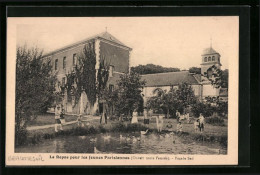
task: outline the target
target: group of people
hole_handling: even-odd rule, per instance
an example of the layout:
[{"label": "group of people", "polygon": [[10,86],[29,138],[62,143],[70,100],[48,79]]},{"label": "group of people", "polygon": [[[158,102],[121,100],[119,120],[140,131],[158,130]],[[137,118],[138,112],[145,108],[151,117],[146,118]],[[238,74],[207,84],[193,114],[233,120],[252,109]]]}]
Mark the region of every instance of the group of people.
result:
[{"label": "group of people", "polygon": [[64,114],[65,116],[65,111],[63,107],[61,106],[63,105],[57,105],[55,109],[55,132],[58,132],[58,128],[60,128],[60,130],[64,130],[63,129],[62,125],[65,123],[65,119]]},{"label": "group of people", "polygon": [[[187,123],[191,123],[190,122],[189,112],[184,113],[186,114],[181,115],[181,114],[177,109],[176,111],[176,115],[177,125],[176,129],[177,133],[182,132],[183,132],[183,126],[181,121],[184,119],[186,119]],[[194,124],[194,128],[195,132],[199,132],[198,131],[202,133],[204,130],[205,123],[205,119],[201,112],[199,118],[195,120]],[[149,124],[150,118],[152,118],[153,114],[153,110],[151,109],[144,108],[144,113],[143,111],[144,119],[144,123],[145,125]],[[160,132],[162,131],[164,120],[163,122],[164,115],[162,114],[158,114],[160,115],[156,115],[156,123],[158,132]],[[138,123],[138,114],[137,110],[134,110],[133,115],[131,122],[132,123]],[[169,120],[166,126],[167,130],[172,131],[173,131],[173,127]]]}]

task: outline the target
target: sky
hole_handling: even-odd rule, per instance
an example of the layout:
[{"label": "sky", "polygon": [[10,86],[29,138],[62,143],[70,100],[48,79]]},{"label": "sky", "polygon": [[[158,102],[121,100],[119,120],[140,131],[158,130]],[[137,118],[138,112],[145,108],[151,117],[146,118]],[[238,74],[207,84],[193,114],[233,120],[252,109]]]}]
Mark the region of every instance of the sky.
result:
[{"label": "sky", "polygon": [[213,47],[221,56],[222,69],[227,69],[229,65],[228,60],[238,59],[238,42],[239,40],[238,17],[233,17],[94,17],[62,18],[13,18],[9,21],[16,21],[16,45],[20,46],[26,44],[27,47],[36,46],[44,50],[44,53],[46,53],[81,40],[103,32],[107,30],[111,34],[125,44],[133,49],[131,54],[130,65],[135,66],[141,64],[155,64],[167,67],[174,67],[182,69],[188,69],[191,67],[200,67],[201,59],[201,55],[204,49],[210,47],[211,42]]}]

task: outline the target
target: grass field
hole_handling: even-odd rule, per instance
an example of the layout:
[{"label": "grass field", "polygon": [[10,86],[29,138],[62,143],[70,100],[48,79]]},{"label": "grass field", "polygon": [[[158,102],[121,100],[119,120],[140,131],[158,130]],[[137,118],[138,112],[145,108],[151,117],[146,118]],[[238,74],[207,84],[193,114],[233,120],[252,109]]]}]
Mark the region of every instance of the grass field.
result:
[{"label": "grass field", "polygon": [[[46,125],[55,124],[55,115],[50,113],[48,113],[41,115],[37,116],[37,118],[36,119],[29,122],[28,125],[29,126],[39,126]],[[73,115],[65,115],[65,118],[66,122],[74,121],[77,120],[77,116]]]}]

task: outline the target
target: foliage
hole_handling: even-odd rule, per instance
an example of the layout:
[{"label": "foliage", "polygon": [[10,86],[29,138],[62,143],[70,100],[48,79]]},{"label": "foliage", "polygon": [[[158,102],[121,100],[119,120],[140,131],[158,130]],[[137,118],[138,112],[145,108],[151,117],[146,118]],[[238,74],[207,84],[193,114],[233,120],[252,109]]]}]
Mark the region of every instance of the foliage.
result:
[{"label": "foliage", "polygon": [[147,101],[148,108],[156,109],[154,110],[159,111],[161,108],[168,117],[170,113],[175,113],[176,110],[182,111],[190,105],[195,104],[196,100],[192,87],[186,82],[181,84],[176,88],[172,88],[168,91],[157,88],[154,91],[155,96],[152,97]]},{"label": "foliage", "polygon": [[213,117],[209,117],[205,119],[206,123],[219,126],[224,126],[224,119],[217,116],[211,116]]},{"label": "foliage", "polygon": [[104,97],[102,96],[108,92],[105,92],[107,87],[107,83],[109,76],[109,72],[110,60],[108,60],[103,56],[101,56],[99,64],[99,69],[97,75],[97,90],[99,98],[99,99],[106,98]]},{"label": "foliage", "polygon": [[45,110],[46,111],[48,107],[50,107],[55,99],[55,93],[54,95],[56,76],[52,72],[52,67],[49,59],[42,59],[42,52],[37,48],[26,49],[26,45],[22,47],[18,47],[16,55],[17,56],[16,63],[16,88],[15,111],[15,122],[16,144],[20,144],[23,139],[24,131],[28,122],[32,119],[36,118],[37,114]]},{"label": "foliage", "polygon": [[188,69],[190,70],[189,71],[190,73],[201,74],[201,68],[196,67],[192,67]]},{"label": "foliage", "polygon": [[220,102],[219,97],[206,97],[206,102],[202,102],[198,101],[192,106],[192,110],[193,114],[197,117],[199,117],[199,114],[202,113],[204,117],[210,117],[216,113],[220,116],[223,117],[227,115],[228,111],[228,102],[221,101]]},{"label": "foliage", "polygon": [[108,105],[113,106],[118,116],[120,116],[120,114],[131,115],[134,109],[138,109],[138,106],[140,109],[140,101],[142,104],[141,97],[142,99],[141,93],[143,88],[145,84],[145,81],[141,81],[141,79],[140,75],[134,72],[129,73],[131,74],[124,74],[120,76],[120,80],[117,83],[117,88],[112,92],[111,92],[106,89],[104,92],[104,98],[107,101]]},{"label": "foliage", "polygon": [[210,104],[219,115],[223,117],[228,113],[228,102],[222,101],[218,98],[220,97],[205,97],[206,103]]},{"label": "foliage", "polygon": [[215,110],[209,103],[205,103],[198,101],[196,103],[192,105],[192,109],[191,110],[193,114],[195,117],[199,117],[199,116],[201,112],[204,117],[208,117],[212,116]]},{"label": "foliage", "polygon": [[207,71],[208,72],[205,72],[203,76],[208,78],[213,86],[215,86],[215,88],[227,88],[228,86],[228,71],[227,69],[223,71],[215,66],[215,65],[211,66]]},{"label": "foliage", "polygon": [[96,99],[96,72],[95,68],[96,62],[96,57],[93,43],[89,43],[84,46],[82,53],[79,55],[77,64],[74,68],[74,70],[66,75],[67,80],[65,86],[65,87],[67,91],[67,95],[70,96],[72,95],[75,96],[75,104],[77,104],[83,91],[86,93],[89,101],[92,105],[95,103]]},{"label": "foliage", "polygon": [[142,75],[145,74],[161,73],[166,72],[178,72],[181,70],[178,68],[171,68],[163,67],[159,65],[149,64],[145,65],[140,65],[133,67],[131,67],[131,71],[135,72]]}]

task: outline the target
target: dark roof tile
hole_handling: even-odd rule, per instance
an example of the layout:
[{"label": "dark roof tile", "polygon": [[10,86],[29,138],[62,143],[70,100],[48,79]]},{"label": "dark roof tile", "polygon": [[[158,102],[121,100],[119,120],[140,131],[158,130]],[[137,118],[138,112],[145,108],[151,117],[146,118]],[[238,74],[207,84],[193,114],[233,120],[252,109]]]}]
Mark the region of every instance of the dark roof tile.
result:
[{"label": "dark roof tile", "polygon": [[161,86],[173,86],[186,82],[193,85],[195,84],[199,84],[195,77],[187,71],[183,71],[179,72],[171,72],[163,73],[151,74],[143,75],[141,76],[141,80],[145,80],[146,81],[146,85],[144,85],[148,87]]}]

